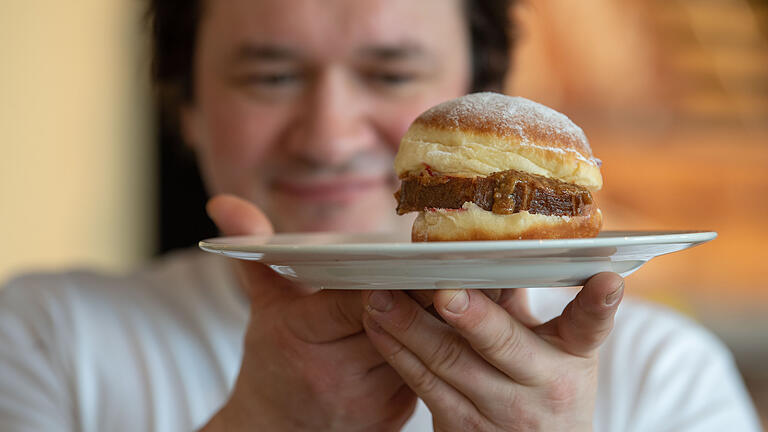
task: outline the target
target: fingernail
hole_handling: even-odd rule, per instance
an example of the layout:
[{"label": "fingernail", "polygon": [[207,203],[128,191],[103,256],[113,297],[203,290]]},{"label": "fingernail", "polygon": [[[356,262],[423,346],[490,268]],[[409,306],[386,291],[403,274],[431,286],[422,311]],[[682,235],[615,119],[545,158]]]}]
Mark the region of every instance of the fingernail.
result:
[{"label": "fingernail", "polygon": [[612,306],[616,304],[622,296],[623,292],[624,284],[623,278],[620,283],[615,290],[608,294],[605,298],[605,306]]},{"label": "fingernail", "polygon": [[467,309],[468,305],[468,296],[465,290],[455,290],[455,293],[451,299],[446,305],[446,309],[450,312],[457,314],[463,313]]},{"label": "fingernail", "polygon": [[393,297],[391,292],[386,290],[374,290],[368,299],[368,303],[370,307],[377,311],[382,312],[386,312],[392,309],[393,303]]}]

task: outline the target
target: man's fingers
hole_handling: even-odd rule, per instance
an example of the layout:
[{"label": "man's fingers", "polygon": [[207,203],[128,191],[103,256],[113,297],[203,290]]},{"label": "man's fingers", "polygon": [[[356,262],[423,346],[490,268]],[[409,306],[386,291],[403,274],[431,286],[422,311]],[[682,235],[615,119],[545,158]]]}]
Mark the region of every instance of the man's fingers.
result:
[{"label": "man's fingers", "polygon": [[405,291],[405,293],[416,301],[421,307],[427,308],[432,305],[432,298],[434,294],[434,290],[412,290],[408,291]]},{"label": "man's fingers", "polygon": [[562,314],[534,331],[538,333],[554,336],[564,350],[574,355],[585,357],[593,355],[609,334],[613,327],[614,317],[624,292],[624,279],[614,273],[605,272],[596,275],[589,279],[577,296],[568,304]]},{"label": "man's fingers", "polygon": [[477,290],[438,290],[434,297],[434,303],[437,310],[447,323],[453,326],[484,359],[511,378],[524,385],[535,385],[544,381],[551,373],[551,365],[546,362],[546,354],[547,344],[530,330],[510,315],[507,311]]},{"label": "man's fingers", "polygon": [[363,331],[362,321],[363,307],[359,293],[355,291],[333,290],[324,290],[311,295],[299,298],[292,302],[288,311],[283,315],[287,326],[297,338],[312,343],[322,343],[337,340]]},{"label": "man's fingers", "polygon": [[493,301],[499,304],[501,300],[503,295],[504,291],[509,291],[505,289],[481,289],[481,291],[484,294]]},{"label": "man's fingers", "polygon": [[[432,303],[435,290],[430,289],[428,290],[415,290],[405,291],[406,294],[412,298],[424,308],[429,313],[440,321],[444,321],[442,317],[437,312]],[[493,301],[498,303],[502,296],[502,292],[506,290],[498,289],[483,289],[482,292]]]},{"label": "man's fingers", "polygon": [[[366,316],[377,323],[380,328],[419,359],[420,364],[427,368],[440,379],[456,389],[470,399],[479,403],[492,403],[500,398],[497,384],[505,379],[503,373],[487,363],[449,326],[437,320],[410,298],[401,291],[372,291],[366,298]],[[491,302],[481,291],[476,291],[476,295],[481,296]],[[395,367],[396,358],[386,360]]]},{"label": "man's fingers", "polygon": [[541,323],[531,314],[528,298],[528,290],[523,288],[516,288],[514,289],[507,289],[501,290],[501,294],[496,302],[513,317],[529,328],[536,326]]},{"label": "man's fingers", "polygon": [[478,416],[472,404],[467,398],[429,369],[422,360],[380,326],[367,312],[364,318],[364,323],[368,336],[375,347],[415,393],[423,400],[435,417],[470,418]]}]

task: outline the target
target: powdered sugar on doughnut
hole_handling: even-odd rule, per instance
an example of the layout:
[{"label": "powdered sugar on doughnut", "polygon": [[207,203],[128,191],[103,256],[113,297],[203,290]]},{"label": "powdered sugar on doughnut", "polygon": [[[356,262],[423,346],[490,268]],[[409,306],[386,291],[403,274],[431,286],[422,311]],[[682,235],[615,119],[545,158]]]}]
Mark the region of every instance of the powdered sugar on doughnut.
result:
[{"label": "powdered sugar on doughnut", "polygon": [[558,153],[571,153],[577,158],[594,165],[599,165],[599,160],[593,157],[588,141],[582,129],[576,125],[565,115],[545,106],[522,97],[513,97],[497,93],[486,92],[471,94],[440,104],[423,113],[414,123],[443,129],[468,131],[496,135],[500,137],[516,137],[521,145],[541,148]]}]

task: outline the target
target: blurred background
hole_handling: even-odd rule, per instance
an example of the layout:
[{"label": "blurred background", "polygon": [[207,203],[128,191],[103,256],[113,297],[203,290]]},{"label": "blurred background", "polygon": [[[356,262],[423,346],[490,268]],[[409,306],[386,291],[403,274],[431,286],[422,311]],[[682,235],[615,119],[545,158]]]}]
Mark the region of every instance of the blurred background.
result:
[{"label": "blurred background", "polygon": [[[692,250],[659,258],[629,277],[629,293],[672,306],[712,329],[731,349],[766,425],[768,420],[768,121],[768,0],[550,0],[530,1],[517,12],[522,32],[506,92],[531,98],[566,113],[586,131],[596,155],[602,159],[605,186],[598,197],[606,219],[606,229],[703,229],[719,231],[718,240]],[[87,267],[124,272],[169,249],[193,245],[202,237],[216,234],[202,209],[205,198],[192,158],[166,127],[153,102],[147,76],[148,61],[143,23],[143,2],[134,0],[85,0],[71,2],[29,1],[0,3],[0,239],[0,282],[23,270]]]}]

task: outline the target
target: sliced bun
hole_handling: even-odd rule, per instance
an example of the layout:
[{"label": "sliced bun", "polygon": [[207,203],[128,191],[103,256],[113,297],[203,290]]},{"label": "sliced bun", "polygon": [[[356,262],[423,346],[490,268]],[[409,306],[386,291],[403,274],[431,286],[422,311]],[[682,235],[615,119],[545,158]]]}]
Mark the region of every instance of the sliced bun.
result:
[{"label": "sliced bun", "polygon": [[594,205],[587,214],[573,217],[534,214],[524,211],[508,215],[500,215],[482,209],[469,201],[460,210],[452,209],[437,209],[420,212],[412,227],[412,242],[441,241],[507,240],[526,239],[542,239],[594,237],[599,233],[602,223],[602,214]]},{"label": "sliced bun", "polygon": [[396,173],[401,177],[424,169],[424,163],[434,171],[446,175],[468,177],[489,175],[495,172],[513,169],[540,175],[583,186],[593,191],[601,188],[600,161],[593,156],[584,132],[563,114],[527,99],[494,93],[475,93],[446,102],[431,108],[416,119],[403,138],[395,162]]}]

